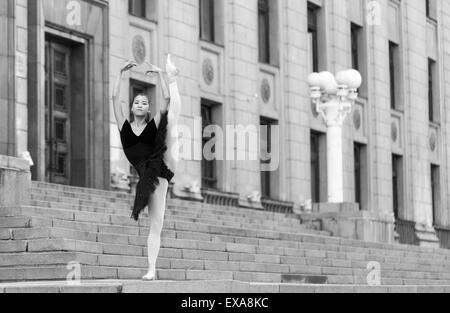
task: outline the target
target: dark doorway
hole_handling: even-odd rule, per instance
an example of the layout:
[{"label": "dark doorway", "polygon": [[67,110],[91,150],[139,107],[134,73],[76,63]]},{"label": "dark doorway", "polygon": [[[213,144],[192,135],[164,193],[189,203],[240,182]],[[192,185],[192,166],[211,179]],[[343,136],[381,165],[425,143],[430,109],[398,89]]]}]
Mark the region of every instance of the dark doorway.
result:
[{"label": "dark doorway", "polygon": [[89,145],[87,107],[88,99],[86,95],[86,81],[85,45],[60,38],[46,35],[45,50],[45,126],[45,173],[45,181],[52,183],[84,187],[88,186],[88,150]]},{"label": "dark doorway", "polygon": [[70,140],[71,136],[70,131],[71,91],[71,74],[70,70],[71,56],[71,49],[61,44],[50,41],[46,41],[46,78],[45,83],[46,87],[45,98],[45,139],[46,171],[45,176],[47,181],[60,184],[70,184],[71,168],[70,163],[71,155]]}]

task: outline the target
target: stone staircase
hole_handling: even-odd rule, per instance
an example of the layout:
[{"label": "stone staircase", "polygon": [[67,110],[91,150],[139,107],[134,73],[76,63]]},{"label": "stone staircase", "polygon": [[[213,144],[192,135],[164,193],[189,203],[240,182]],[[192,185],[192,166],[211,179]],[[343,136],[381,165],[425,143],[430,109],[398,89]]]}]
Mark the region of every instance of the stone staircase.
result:
[{"label": "stone staircase", "polygon": [[[0,292],[28,291],[69,292],[165,292],[181,292],[185,290],[192,292],[334,292],[338,291],[361,292],[416,292],[427,291],[450,292],[450,251],[416,247],[370,243],[331,237],[328,233],[303,225],[298,216],[169,199],[162,239],[162,248],[157,265],[159,281],[149,283],[135,282],[147,272],[147,237],[149,230],[149,218],[144,214],[138,224],[129,218],[133,198],[128,194],[32,182],[31,203],[27,206],[0,208],[0,283]],[[368,263],[373,261],[381,263],[381,287],[367,287]],[[75,261],[81,265],[82,286],[71,286],[56,281],[65,281],[71,269],[68,264]]]}]

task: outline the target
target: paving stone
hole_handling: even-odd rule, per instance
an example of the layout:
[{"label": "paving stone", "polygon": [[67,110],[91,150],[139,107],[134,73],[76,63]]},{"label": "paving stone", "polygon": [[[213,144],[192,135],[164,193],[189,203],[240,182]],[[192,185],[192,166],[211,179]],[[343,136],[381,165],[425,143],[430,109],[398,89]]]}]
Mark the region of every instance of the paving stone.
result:
[{"label": "paving stone", "polygon": [[0,252],[2,253],[6,253],[23,252],[27,251],[27,242],[25,241],[0,241]]}]

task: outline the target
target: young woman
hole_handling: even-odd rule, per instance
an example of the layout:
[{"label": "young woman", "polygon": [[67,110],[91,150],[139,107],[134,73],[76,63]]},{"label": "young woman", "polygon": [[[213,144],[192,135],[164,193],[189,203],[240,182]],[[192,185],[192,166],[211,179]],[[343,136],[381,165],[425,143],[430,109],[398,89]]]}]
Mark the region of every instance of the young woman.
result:
[{"label": "young woman", "polygon": [[165,106],[152,120],[150,108],[154,104],[148,96],[143,94],[136,96],[131,107],[132,115],[130,122],[123,112],[119,99],[121,82],[123,74],[138,65],[133,62],[128,62],[120,72],[113,91],[113,100],[115,116],[117,120],[124,152],[130,162],[137,171],[140,178],[137,188],[132,216],[137,222],[141,212],[148,206],[150,218],[150,232],[148,240],[148,249],[149,271],[147,275],[142,278],[146,280],[154,280],[156,276],[156,262],[160,249],[162,232],[166,207],[166,201],[169,184],[173,178],[177,169],[178,157],[178,139],[177,126],[181,110],[181,101],[176,80],[179,72],[173,64],[169,54],[166,67],[167,83],[161,69],[150,64],[150,71],[146,74],[157,74],[162,88],[165,100]]}]

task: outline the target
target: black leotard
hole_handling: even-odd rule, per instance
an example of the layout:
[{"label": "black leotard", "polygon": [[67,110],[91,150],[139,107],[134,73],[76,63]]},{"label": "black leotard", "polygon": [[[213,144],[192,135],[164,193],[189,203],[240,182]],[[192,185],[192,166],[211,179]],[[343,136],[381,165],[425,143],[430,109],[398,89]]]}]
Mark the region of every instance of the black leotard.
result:
[{"label": "black leotard", "polygon": [[167,147],[165,141],[167,133],[168,116],[168,112],[162,113],[160,125],[158,129],[154,120],[148,124],[140,136],[138,136],[134,133],[128,120],[125,121],[120,133],[122,145],[126,156],[138,173],[140,178],[136,190],[136,196],[132,216],[137,222],[139,215],[149,203],[150,194],[153,194],[159,184],[159,177],[164,178],[170,183],[174,176],[174,174],[167,166],[163,160]]},{"label": "black leotard", "polygon": [[121,139],[124,152],[127,158],[131,164],[135,167],[143,160],[147,159],[150,155],[153,149],[153,146],[155,142],[157,130],[156,124],[154,118],[146,127],[140,136],[135,135],[129,122],[126,120],[123,126],[121,133]]}]

